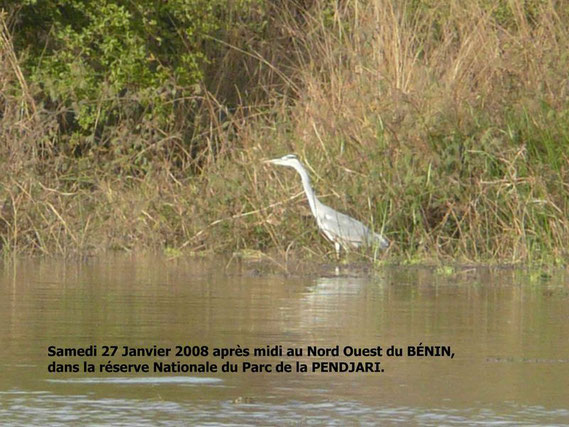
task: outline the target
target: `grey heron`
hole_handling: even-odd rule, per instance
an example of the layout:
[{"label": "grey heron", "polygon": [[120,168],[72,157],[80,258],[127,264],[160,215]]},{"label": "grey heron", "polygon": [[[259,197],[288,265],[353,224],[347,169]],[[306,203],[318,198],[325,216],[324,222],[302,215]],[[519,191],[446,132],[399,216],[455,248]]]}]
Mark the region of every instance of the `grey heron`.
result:
[{"label": "grey heron", "polygon": [[322,232],[330,241],[334,243],[337,257],[339,257],[341,248],[347,251],[351,248],[358,248],[362,246],[374,246],[385,250],[389,245],[388,240],[381,235],[372,231],[361,222],[345,214],[339,212],[320,202],[315,195],[310,183],[310,178],[305,168],[296,155],[290,154],[277,159],[267,160],[266,163],[290,167],[294,168],[298,172],[301,177],[304,190],[308,200],[310,208],[319,228]]}]

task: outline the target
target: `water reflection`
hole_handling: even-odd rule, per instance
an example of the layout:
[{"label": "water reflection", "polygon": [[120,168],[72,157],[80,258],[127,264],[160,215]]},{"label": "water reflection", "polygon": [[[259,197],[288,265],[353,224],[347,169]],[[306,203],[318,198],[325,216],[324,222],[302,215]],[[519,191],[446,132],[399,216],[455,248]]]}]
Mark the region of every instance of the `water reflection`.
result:
[{"label": "water reflection", "polygon": [[[337,277],[332,269],[326,277],[265,275],[250,276],[238,264],[225,269],[226,261],[169,260],[153,257],[115,256],[77,263],[42,260],[19,261],[16,265],[5,265],[0,269],[0,342],[1,354],[0,419],[15,423],[108,423],[118,419],[125,424],[152,424],[162,421],[185,423],[242,423],[271,424],[283,422],[349,423],[386,421],[428,424],[569,423],[569,321],[569,287],[564,272],[542,279],[517,270],[465,269],[450,275],[433,274],[430,269],[387,269],[375,275],[360,275],[345,270]],[[316,359],[306,356],[307,345],[328,348],[351,346],[360,348],[414,346],[419,345],[450,345],[457,356],[453,359],[439,358],[381,357],[383,374],[276,373],[156,374],[48,373],[47,346],[84,347],[92,344],[143,347],[201,346],[235,348],[277,347],[303,349],[303,354],[291,360],[309,364]],[[287,357],[246,359],[276,363]],[[110,359],[100,355],[90,362],[104,364]],[[229,356],[230,362],[240,364],[244,359]],[[165,362],[180,360],[170,355]],[[71,357],[59,362],[74,363]],[[131,358],[129,363],[146,359]]]}]

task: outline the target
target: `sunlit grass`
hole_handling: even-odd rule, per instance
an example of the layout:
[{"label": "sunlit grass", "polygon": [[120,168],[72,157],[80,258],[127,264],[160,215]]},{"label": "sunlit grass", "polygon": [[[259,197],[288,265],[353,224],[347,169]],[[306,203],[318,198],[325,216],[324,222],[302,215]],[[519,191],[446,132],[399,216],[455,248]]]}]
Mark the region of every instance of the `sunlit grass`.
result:
[{"label": "sunlit grass", "polygon": [[[13,61],[0,61],[0,79],[3,88],[0,189],[0,235],[4,253],[74,254],[109,250],[159,249],[173,257],[185,252],[260,253],[270,251],[311,259],[333,258],[333,248],[318,232],[295,172],[263,166],[262,160],[293,152],[307,165],[317,194],[325,203],[372,226],[393,242],[385,258],[394,262],[416,263],[426,259],[519,263],[540,262],[566,264],[569,257],[569,99],[567,81],[569,34],[567,27],[569,10],[558,3],[542,1],[452,2],[372,0],[341,3],[317,1],[308,10],[284,4],[280,10],[267,9],[271,33],[232,41],[235,57],[225,59],[231,65],[256,63],[250,72],[258,90],[250,99],[245,95],[222,124],[219,119],[223,104],[210,93],[205,96],[206,125],[184,149],[189,155],[186,163],[168,155],[164,143],[185,141],[178,135],[163,135],[152,143],[139,138],[126,120],[109,131],[118,145],[124,139],[139,149],[106,151],[102,147],[79,157],[58,149],[57,121],[37,103],[40,88],[21,84],[23,75],[8,44],[3,44],[0,55]],[[152,160],[143,167],[139,164],[141,149]],[[148,124],[139,135],[152,135],[153,124]]]}]

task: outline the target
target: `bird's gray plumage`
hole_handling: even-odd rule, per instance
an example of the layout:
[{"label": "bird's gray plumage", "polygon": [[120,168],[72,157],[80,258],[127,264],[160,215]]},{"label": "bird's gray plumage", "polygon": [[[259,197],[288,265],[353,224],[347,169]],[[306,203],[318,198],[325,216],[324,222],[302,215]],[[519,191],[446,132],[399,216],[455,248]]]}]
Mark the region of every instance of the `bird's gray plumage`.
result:
[{"label": "bird's gray plumage", "polygon": [[320,202],[316,196],[310,184],[310,178],[305,168],[295,155],[290,154],[277,159],[268,160],[267,162],[273,164],[291,167],[295,169],[301,177],[303,186],[312,212],[317,222],[318,227],[328,239],[334,243],[337,255],[339,256],[341,246],[346,250],[352,248],[358,248],[362,246],[375,246],[385,250],[389,245],[388,240],[381,235],[372,231],[361,222],[345,214],[339,212]]}]

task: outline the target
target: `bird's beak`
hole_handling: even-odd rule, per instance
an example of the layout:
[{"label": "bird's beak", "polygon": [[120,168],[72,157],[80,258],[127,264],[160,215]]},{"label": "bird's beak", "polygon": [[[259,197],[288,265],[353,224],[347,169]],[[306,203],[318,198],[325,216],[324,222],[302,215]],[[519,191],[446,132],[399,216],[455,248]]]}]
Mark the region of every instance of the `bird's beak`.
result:
[{"label": "bird's beak", "polygon": [[277,163],[279,159],[268,159],[270,160],[266,160],[262,163],[279,164]]}]

